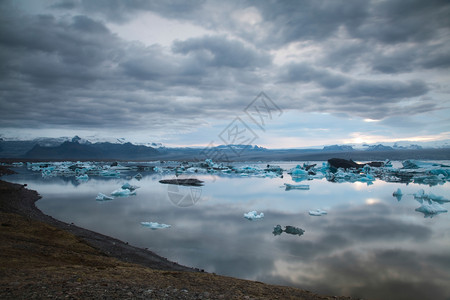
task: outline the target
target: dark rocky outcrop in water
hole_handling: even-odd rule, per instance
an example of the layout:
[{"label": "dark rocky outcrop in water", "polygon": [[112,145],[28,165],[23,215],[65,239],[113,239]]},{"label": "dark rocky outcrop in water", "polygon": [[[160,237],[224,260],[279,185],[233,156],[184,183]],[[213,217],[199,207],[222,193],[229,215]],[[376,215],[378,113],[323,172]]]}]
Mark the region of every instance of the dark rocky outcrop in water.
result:
[{"label": "dark rocky outcrop in water", "polygon": [[165,184],[171,184],[189,186],[201,186],[203,185],[203,181],[193,178],[189,178],[187,179],[169,179],[161,180],[158,182]]},{"label": "dark rocky outcrop in water", "polygon": [[346,169],[359,169],[363,167],[365,166],[363,165],[368,165],[372,167],[382,167],[384,166],[384,162],[377,162],[377,161],[365,163],[363,164],[359,164],[350,159],[350,160],[338,158],[333,158],[328,160],[329,166],[330,164],[330,168],[333,172],[335,171],[339,168]]}]

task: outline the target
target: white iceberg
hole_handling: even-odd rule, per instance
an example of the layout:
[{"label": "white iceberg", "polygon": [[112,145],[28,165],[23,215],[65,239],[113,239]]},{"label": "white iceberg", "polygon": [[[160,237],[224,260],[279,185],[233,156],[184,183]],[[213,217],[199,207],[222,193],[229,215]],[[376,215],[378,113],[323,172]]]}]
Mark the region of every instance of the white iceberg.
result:
[{"label": "white iceberg", "polygon": [[98,193],[97,197],[96,198],[97,201],[107,201],[112,200],[115,198],[106,195],[102,193]]},{"label": "white iceberg", "polygon": [[125,197],[133,195],[136,195],[136,193],[135,191],[131,191],[128,189],[124,189],[120,188],[112,192],[111,195],[117,197]]},{"label": "white iceberg", "polygon": [[448,210],[444,208],[439,204],[433,201],[429,201],[428,203],[425,203],[420,206],[421,207],[415,209],[415,211],[421,212],[424,213],[424,217],[426,218],[429,217],[431,218],[436,215],[442,213],[448,212]]},{"label": "white iceberg", "polygon": [[314,216],[319,216],[326,215],[327,213],[326,211],[318,209],[310,211],[309,210],[309,215]]},{"label": "white iceberg", "polygon": [[297,189],[300,190],[309,190],[310,188],[310,186],[308,185],[303,185],[301,184],[297,185],[284,183],[285,187],[285,190]]},{"label": "white iceberg", "polygon": [[244,213],[244,218],[248,219],[249,220],[259,220],[263,218],[264,217],[264,213],[257,214],[257,211],[251,211],[247,213]]},{"label": "white iceberg", "polygon": [[160,229],[169,228],[172,226],[167,224],[162,224],[155,222],[141,222],[141,225],[145,227],[147,227],[153,230]]}]

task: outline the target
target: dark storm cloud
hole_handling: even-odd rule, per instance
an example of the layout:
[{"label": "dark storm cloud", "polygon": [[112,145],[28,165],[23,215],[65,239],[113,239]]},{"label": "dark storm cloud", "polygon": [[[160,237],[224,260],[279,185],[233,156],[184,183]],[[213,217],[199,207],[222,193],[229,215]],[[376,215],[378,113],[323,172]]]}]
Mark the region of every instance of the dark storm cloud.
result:
[{"label": "dark storm cloud", "polygon": [[388,44],[394,44],[408,42],[424,42],[438,37],[440,29],[448,30],[450,27],[450,22],[448,16],[450,13],[450,3],[444,0],[422,1],[418,0],[410,1],[394,0],[396,1],[372,1],[371,15],[367,17],[364,23],[354,27],[347,27],[355,37],[366,39],[374,39],[380,42]]},{"label": "dark storm cloud", "polygon": [[339,30],[341,26],[350,27],[359,27],[368,15],[368,1],[350,1],[340,0],[330,2],[324,1],[262,1],[253,3],[261,12],[265,21],[273,24],[268,40],[265,42],[287,43],[302,40],[323,40],[333,35]]},{"label": "dark storm cloud", "polygon": [[305,63],[294,63],[286,66],[285,70],[282,70],[281,81],[291,83],[300,82],[307,83],[312,82],[316,82],[325,88],[329,89],[333,89],[345,84],[350,80],[346,76],[335,74],[327,70],[323,69],[319,69]]},{"label": "dark storm cloud", "polygon": [[[422,114],[445,107],[445,99],[432,99],[447,88],[438,81],[450,66],[449,22],[447,17],[450,5],[445,1],[270,1],[264,2],[242,1],[220,3],[212,1],[101,1],[66,0],[54,3],[34,15],[31,10],[21,10],[5,0],[2,4],[0,23],[0,77],[2,81],[2,110],[9,111],[1,121],[1,125],[47,124],[68,126],[73,123],[85,126],[114,127],[121,123],[133,126],[159,126],[172,120],[175,113],[186,120],[177,119],[176,123],[194,124],[205,117],[223,116],[243,109],[243,103],[269,86],[271,95],[289,95],[277,103],[283,108],[376,119],[388,118],[403,114]],[[140,16],[144,12],[152,12],[166,18],[197,25],[209,31],[208,35],[177,40],[169,47],[125,41],[110,30],[111,23],[124,24]],[[275,63],[278,50],[295,45],[302,54],[288,53],[284,61]],[[180,96],[195,99],[195,106],[176,99]],[[431,78],[422,76],[421,70],[433,71]],[[17,106],[6,105],[13,98]],[[151,33],[157,33],[158,29],[150,28]],[[397,77],[385,77],[394,73]]]},{"label": "dark storm cloud", "polygon": [[106,17],[108,21],[119,23],[127,22],[136,15],[144,11],[154,11],[167,17],[178,18],[182,18],[187,15],[188,16],[199,10],[205,1],[203,0],[194,0],[190,1],[178,0],[158,1],[136,0],[123,1],[117,0],[113,1],[103,0],[94,1],[86,0],[63,0],[50,6],[55,9],[81,10],[85,13],[92,13],[102,15]]},{"label": "dark storm cloud", "polygon": [[271,64],[270,56],[266,54],[260,53],[255,50],[245,46],[242,42],[230,40],[225,37],[215,36],[216,37],[207,36],[200,38],[192,38],[185,41],[175,41],[173,45],[173,52],[184,54],[184,55],[191,54],[195,56],[197,61],[207,67],[221,67],[240,68],[267,67]]},{"label": "dark storm cloud", "polygon": [[[320,260],[324,269],[323,278],[319,279],[319,286],[328,287],[335,291],[337,291],[357,297],[363,294],[370,295],[374,299],[444,299],[448,294],[445,284],[440,284],[433,278],[442,278],[442,274],[429,264],[433,260],[433,256],[399,249],[392,250],[387,249],[375,251],[369,255],[365,256],[353,251],[346,251],[341,254],[329,256]],[[340,289],[344,284],[348,285],[346,291]],[[418,286],[416,282],[422,282]],[[349,286],[348,282],[354,283]]]}]

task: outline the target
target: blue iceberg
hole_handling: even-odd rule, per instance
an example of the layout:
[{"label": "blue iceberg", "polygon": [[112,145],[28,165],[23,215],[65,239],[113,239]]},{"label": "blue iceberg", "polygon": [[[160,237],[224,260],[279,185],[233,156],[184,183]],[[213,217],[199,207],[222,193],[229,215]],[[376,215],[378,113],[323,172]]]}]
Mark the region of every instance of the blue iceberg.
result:
[{"label": "blue iceberg", "polygon": [[397,198],[397,199],[399,202],[402,198],[403,194],[400,188],[397,189],[397,190],[393,192],[393,196]]},{"label": "blue iceberg", "polygon": [[417,208],[414,210],[424,214],[424,218],[428,218],[429,217],[431,218],[441,213],[445,213],[449,211],[448,210],[444,208],[439,204],[433,201],[428,201],[418,208]]},{"label": "blue iceberg", "polygon": [[124,183],[126,184],[123,184],[121,188],[123,189],[127,189],[131,191],[133,191],[139,188],[139,186],[135,186],[128,183]]}]

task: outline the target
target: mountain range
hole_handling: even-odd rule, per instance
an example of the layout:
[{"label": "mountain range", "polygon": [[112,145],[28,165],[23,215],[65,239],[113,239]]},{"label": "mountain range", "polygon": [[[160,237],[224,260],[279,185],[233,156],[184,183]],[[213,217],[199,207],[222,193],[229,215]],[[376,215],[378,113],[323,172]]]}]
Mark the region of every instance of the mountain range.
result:
[{"label": "mountain range", "polygon": [[181,147],[175,148],[165,147],[160,143],[150,143],[142,145],[138,145],[128,142],[123,138],[116,139],[115,142],[93,142],[76,136],[72,138],[63,137],[59,138],[41,138],[25,141],[0,139],[0,158],[12,158],[37,160],[41,159],[50,160],[125,160],[203,160],[209,158],[217,161],[223,160],[325,160],[333,157],[358,159],[362,160],[379,159],[406,159],[410,158],[427,159],[450,159],[450,146],[444,144],[436,148],[426,148],[417,144],[395,143],[390,146],[382,144],[344,145],[330,145],[317,149],[269,149],[255,145],[220,145],[207,148]]}]

